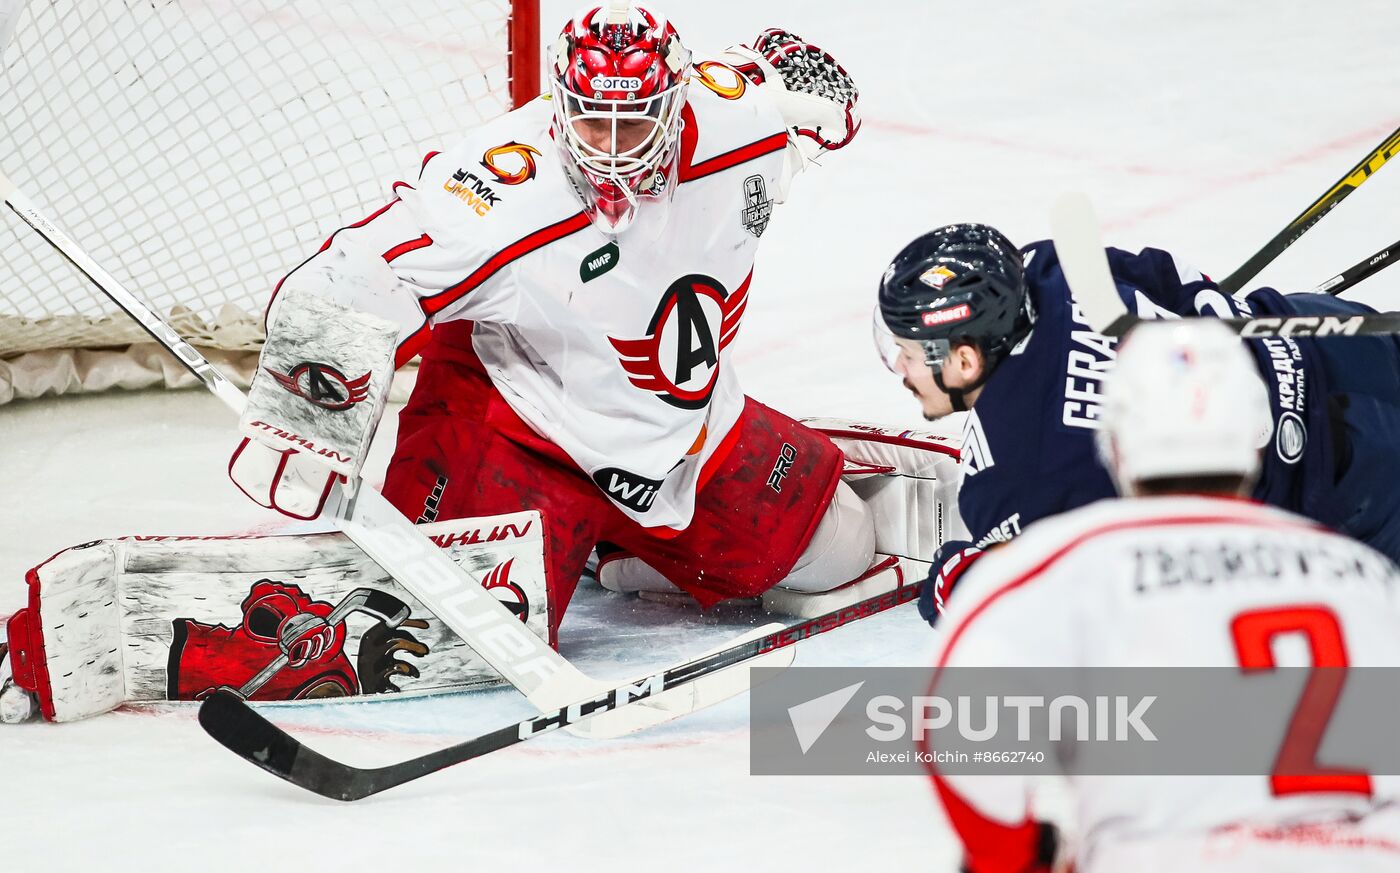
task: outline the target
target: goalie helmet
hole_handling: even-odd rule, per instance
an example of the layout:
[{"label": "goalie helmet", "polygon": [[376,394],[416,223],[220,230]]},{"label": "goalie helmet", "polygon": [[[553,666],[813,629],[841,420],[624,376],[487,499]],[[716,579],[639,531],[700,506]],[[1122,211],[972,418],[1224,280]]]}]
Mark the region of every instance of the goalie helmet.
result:
[{"label": "goalie helmet", "polygon": [[554,103],[554,137],[565,167],[580,194],[589,218],[605,233],[616,235],[630,225],[643,200],[667,204],[677,184],[678,157],[690,54],[668,21],[625,0],[610,0],[607,4],[582,12],[566,25],[550,53],[551,97]]},{"label": "goalie helmet", "polygon": [[1100,456],[1121,492],[1127,494],[1135,483],[1152,479],[1202,476],[1237,475],[1252,482],[1260,466],[1259,448],[1267,442],[1273,428],[1267,391],[1254,362],[1237,336],[1210,318],[1140,324],[1123,343],[1104,391],[1103,427],[1096,436]]}]

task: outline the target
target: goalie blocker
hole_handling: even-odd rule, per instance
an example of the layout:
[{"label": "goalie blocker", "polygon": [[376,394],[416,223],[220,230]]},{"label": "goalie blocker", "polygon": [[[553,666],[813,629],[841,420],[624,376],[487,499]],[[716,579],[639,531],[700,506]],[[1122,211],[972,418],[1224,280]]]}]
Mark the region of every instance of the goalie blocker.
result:
[{"label": "goalie blocker", "polygon": [[[257,701],[292,701],[402,692],[418,694],[496,685],[501,679],[468,646],[340,533],[288,536],[220,537],[134,537],[88,543],[61,552],[28,573],[28,601],[8,622],[9,655],[0,659],[0,721],[22,721],[38,709],[50,721],[67,722],[103,713],[125,703],[202,699],[220,687]],[[423,525],[422,530],[542,638],[548,634],[550,606],[546,595],[542,520],[536,511]]]}]

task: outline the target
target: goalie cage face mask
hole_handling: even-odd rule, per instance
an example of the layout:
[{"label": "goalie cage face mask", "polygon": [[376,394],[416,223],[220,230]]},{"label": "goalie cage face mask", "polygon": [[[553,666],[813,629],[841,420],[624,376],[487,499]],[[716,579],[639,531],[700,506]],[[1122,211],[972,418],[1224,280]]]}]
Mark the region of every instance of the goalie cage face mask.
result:
[{"label": "goalie cage face mask", "polygon": [[687,79],[683,74],[691,58],[673,27],[665,20],[626,2],[616,2],[583,13],[567,24],[551,52],[551,98],[554,103],[554,138],[566,169],[579,192],[589,218],[604,232],[614,236],[630,226],[643,200],[667,204],[676,186],[682,110],[686,99]]}]

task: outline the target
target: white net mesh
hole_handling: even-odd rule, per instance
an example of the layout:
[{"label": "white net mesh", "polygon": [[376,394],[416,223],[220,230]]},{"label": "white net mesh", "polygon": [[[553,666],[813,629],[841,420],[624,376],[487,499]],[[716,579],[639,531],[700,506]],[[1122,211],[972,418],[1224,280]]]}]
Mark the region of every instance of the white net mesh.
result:
[{"label": "white net mesh", "polygon": [[[422,155],[509,108],[508,0],[78,0],[0,0],[0,26],[7,8],[20,6],[13,39],[0,57],[0,168],[102,265],[180,327],[196,344],[227,349],[255,349],[261,339],[261,311],[275,283],[339,226],[358,220],[392,198],[388,185],[396,179],[414,180]],[[0,214],[0,359],[39,349],[117,346],[143,339],[145,335],[7,209]]]}]

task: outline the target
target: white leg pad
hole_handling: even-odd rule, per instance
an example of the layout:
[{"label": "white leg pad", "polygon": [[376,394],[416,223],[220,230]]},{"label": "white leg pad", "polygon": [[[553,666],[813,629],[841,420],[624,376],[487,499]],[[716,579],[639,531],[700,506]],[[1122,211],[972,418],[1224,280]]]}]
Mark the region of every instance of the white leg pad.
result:
[{"label": "white leg pad", "polygon": [[[128,702],[199,699],[217,687],[231,687],[253,700],[284,701],[379,693],[429,693],[498,684],[499,676],[443,624],[340,533],[263,537],[140,537],[96,542],[66,550],[28,573],[28,604],[6,623],[9,652],[0,667],[0,716],[10,720],[24,701],[15,692],[32,692],[47,720],[62,722],[96,715]],[[541,517],[534,511],[424,525],[419,528],[541,637],[549,632]],[[279,662],[279,655],[294,654],[297,629],[313,616],[328,621],[330,637],[316,655]]]},{"label": "white leg pad", "polygon": [[926,562],[876,553],[874,564],[862,574],[830,590],[812,593],[780,587],[771,589],[763,595],[762,604],[766,611],[804,618],[817,617],[846,607],[870,598],[922,582],[928,575],[930,565]]},{"label": "white leg pad", "polygon": [[595,577],[606,590],[625,594],[646,592],[689,596],[660,573],[648,565],[639,557],[623,552],[617,552],[599,559]]}]

